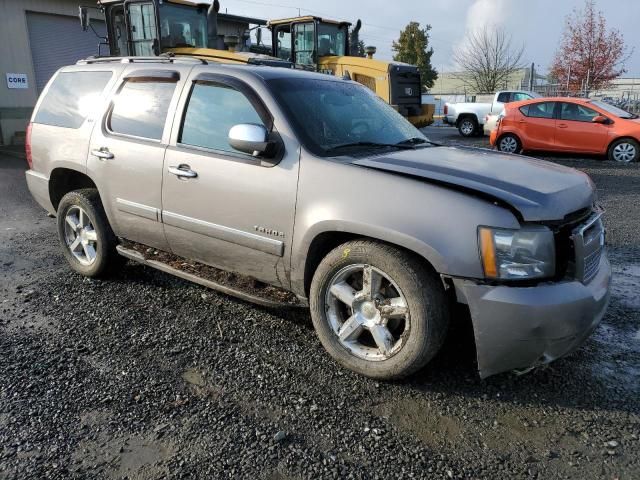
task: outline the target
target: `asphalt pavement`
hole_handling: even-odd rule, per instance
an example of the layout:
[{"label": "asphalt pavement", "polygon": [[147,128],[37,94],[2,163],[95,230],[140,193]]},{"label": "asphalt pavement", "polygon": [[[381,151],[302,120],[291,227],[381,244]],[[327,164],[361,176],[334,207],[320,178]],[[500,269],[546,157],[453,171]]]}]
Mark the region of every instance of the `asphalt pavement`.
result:
[{"label": "asphalt pavement", "polygon": [[[339,368],[326,354],[314,334],[308,311],[263,309],[132,263],[109,280],[89,280],[70,272],[59,250],[54,221],[29,197],[24,180],[25,161],[0,154],[0,470],[0,479],[87,478],[226,478],[277,479],[320,478],[519,478],[640,479],[640,230],[640,165],[621,166],[593,159],[553,158],[582,169],[594,178],[607,211],[610,253],[615,272],[612,304],[604,320],[590,340],[575,354],[521,377],[506,373],[481,381],[477,376],[467,314],[460,310],[454,317],[455,327],[442,352],[419,374],[404,382],[375,382]],[[427,135],[456,144],[462,141],[455,130],[428,128]]]}]

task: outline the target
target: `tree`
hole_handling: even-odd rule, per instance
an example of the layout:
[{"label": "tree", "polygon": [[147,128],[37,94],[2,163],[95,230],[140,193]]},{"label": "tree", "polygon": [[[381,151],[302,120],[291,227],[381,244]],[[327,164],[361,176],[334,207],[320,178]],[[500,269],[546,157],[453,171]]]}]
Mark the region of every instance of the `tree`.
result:
[{"label": "tree", "polygon": [[492,93],[504,86],[515,72],[522,67],[521,61],[524,51],[524,45],[519,47],[513,46],[512,37],[502,29],[496,28],[485,28],[481,30],[469,32],[461,45],[453,51],[453,60],[460,70],[455,76],[476,93]]},{"label": "tree", "polygon": [[360,38],[355,38],[356,42],[354,45],[353,40],[354,42],[353,35],[351,37],[350,44],[354,46],[353,50],[352,50],[351,54],[360,57],[364,57],[366,56],[365,51],[365,43],[364,41],[359,39]]},{"label": "tree", "polygon": [[437,71],[431,66],[431,58],[433,54],[433,48],[429,48],[429,30],[431,30],[431,26],[427,24],[425,28],[420,28],[419,22],[410,22],[404,30],[400,34],[398,41],[393,41],[392,48],[396,53],[393,58],[397,61],[411,64],[417,66],[420,72],[422,85],[427,88],[432,88],[438,76]]},{"label": "tree", "polygon": [[617,29],[608,30],[605,19],[601,11],[596,11],[594,0],[586,0],[583,10],[574,10],[566,19],[566,23],[561,42],[554,59],[550,73],[552,77],[560,83],[568,86],[569,92],[574,93],[583,89],[587,92],[591,89],[598,89],[604,87],[611,81],[625,72],[623,62],[628,59],[631,53],[625,46],[623,36]]}]

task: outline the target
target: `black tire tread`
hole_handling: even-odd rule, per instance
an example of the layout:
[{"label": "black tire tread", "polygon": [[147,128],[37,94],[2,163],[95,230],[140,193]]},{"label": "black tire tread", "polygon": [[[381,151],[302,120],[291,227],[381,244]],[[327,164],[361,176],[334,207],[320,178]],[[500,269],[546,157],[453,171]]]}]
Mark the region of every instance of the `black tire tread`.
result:
[{"label": "black tire tread", "polygon": [[[402,365],[394,365],[386,370],[354,368],[354,364],[365,361],[349,355],[355,362],[346,362],[332,355],[339,363],[352,370],[370,377],[385,380],[401,379],[410,375],[424,367],[438,351],[444,342],[449,324],[449,303],[440,279],[436,273],[425,265],[424,261],[415,255],[388,244],[371,240],[363,239],[348,242],[331,251],[321,262],[315,272],[311,287],[310,304],[314,327],[319,320],[326,324],[323,302],[319,299],[325,290],[318,284],[325,276],[328,280],[336,268],[341,268],[340,262],[334,263],[335,259],[347,248],[353,251],[360,249],[367,251],[374,251],[378,254],[386,257],[407,275],[406,284],[416,286],[411,294],[419,296],[413,302],[428,307],[428,330],[422,346],[410,362]],[[322,329],[316,327],[316,331],[321,341],[328,351],[326,344],[329,340]],[[412,318],[412,326],[418,319],[414,312]],[[406,289],[403,293],[408,297]],[[379,364],[387,362],[374,362]]]},{"label": "black tire tread", "polygon": [[[107,276],[122,267],[127,260],[118,254],[116,248],[119,242],[110,225],[97,189],[91,188],[86,188],[68,192],[61,200],[58,207],[58,234],[64,255],[73,270],[82,275],[93,278],[99,278]],[[99,243],[101,248],[95,263],[90,266],[81,265],[72,256],[65,245],[63,229],[64,221],[64,210],[71,205],[78,205],[84,208],[93,217],[95,230],[101,238]]]}]

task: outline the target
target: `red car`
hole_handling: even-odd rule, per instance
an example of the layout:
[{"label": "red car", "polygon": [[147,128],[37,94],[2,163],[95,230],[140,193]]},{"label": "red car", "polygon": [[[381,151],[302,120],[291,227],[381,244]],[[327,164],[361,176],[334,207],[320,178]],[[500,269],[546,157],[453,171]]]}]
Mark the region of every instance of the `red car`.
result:
[{"label": "red car", "polygon": [[559,97],[561,98],[540,98],[507,104],[497,126],[492,132],[490,138],[491,145],[504,152],[513,153],[529,150],[551,151],[606,155],[612,160],[624,163],[637,161],[640,156],[640,120],[638,116],[603,102],[589,99]]}]

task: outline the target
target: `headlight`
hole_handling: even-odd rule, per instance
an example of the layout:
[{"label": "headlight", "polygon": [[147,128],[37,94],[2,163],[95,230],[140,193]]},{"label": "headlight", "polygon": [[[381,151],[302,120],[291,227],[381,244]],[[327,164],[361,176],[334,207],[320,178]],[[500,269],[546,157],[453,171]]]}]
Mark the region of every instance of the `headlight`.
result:
[{"label": "headlight", "polygon": [[481,258],[484,269],[485,276],[489,278],[506,280],[531,279],[550,277],[555,274],[555,247],[553,234],[548,228],[542,226],[538,227],[527,227],[518,230],[498,229],[486,227],[479,227],[479,241]]}]

